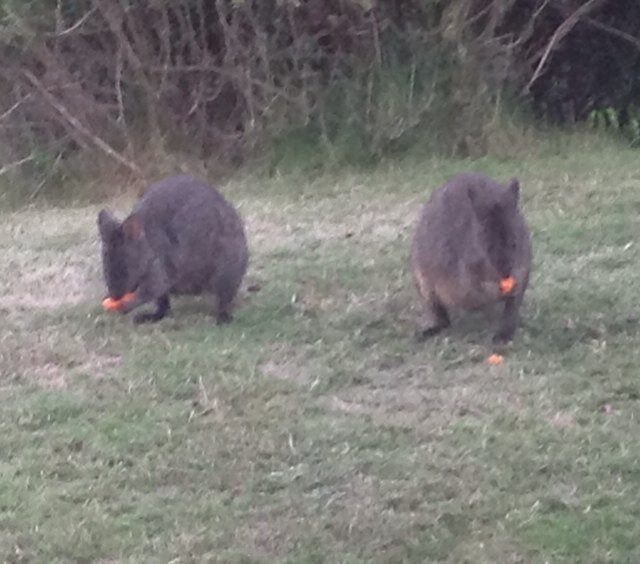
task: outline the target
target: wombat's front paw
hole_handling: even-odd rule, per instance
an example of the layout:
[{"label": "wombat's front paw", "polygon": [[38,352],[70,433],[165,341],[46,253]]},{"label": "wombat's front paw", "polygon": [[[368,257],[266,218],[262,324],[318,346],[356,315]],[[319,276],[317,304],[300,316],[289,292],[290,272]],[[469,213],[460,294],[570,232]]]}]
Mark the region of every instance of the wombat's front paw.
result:
[{"label": "wombat's front paw", "polygon": [[231,313],[227,312],[221,312],[216,316],[216,321],[217,325],[229,324],[233,321],[233,317]]},{"label": "wombat's front paw", "polygon": [[157,314],[157,312],[138,312],[133,318],[133,322],[136,324],[150,323],[159,321],[163,316]]},{"label": "wombat's front paw", "polygon": [[493,344],[498,345],[503,345],[511,342],[514,336],[514,331],[500,331],[495,334],[492,340]]}]

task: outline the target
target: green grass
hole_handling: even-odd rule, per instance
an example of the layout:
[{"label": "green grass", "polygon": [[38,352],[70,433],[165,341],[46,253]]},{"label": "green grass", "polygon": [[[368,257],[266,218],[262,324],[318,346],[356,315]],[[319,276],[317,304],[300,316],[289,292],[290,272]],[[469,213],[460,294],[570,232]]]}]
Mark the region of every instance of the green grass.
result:
[{"label": "green grass", "polygon": [[[152,326],[134,327],[129,319],[100,311],[102,288],[94,208],[30,209],[1,214],[0,243],[4,267],[0,285],[0,556],[2,562],[371,562],[636,562],[640,560],[640,409],[638,293],[640,182],[637,153],[608,143],[572,137],[520,160],[416,160],[381,165],[375,171],[326,174],[309,181],[291,176],[235,179],[223,188],[247,219],[252,255],[247,284],[260,284],[259,293],[243,292],[233,325],[215,327],[205,299],[176,299],[172,317]],[[535,269],[523,312],[524,324],[499,367],[485,364],[496,317],[489,314],[456,314],[451,330],[420,346],[411,339],[420,314],[406,267],[408,243],[421,201],[444,179],[459,170],[480,170],[502,179],[518,174],[522,184],[522,205],[533,231]],[[123,213],[131,203],[121,200],[113,205]]]}]

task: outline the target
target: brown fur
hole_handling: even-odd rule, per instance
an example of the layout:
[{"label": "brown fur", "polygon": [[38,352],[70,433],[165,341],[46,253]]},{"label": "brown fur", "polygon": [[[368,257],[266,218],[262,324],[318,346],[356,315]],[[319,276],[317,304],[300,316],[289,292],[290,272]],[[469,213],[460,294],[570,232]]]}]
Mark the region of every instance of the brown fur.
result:
[{"label": "brown fur", "polygon": [[[410,265],[416,286],[425,310],[426,322],[422,336],[427,337],[435,334],[450,324],[447,310],[451,308],[474,309],[500,302],[504,303],[504,311],[494,341],[505,342],[512,339],[518,324],[518,311],[528,283],[531,261],[529,230],[518,208],[519,182],[514,178],[504,186],[481,174],[467,173],[456,175],[435,191],[423,207],[411,246]],[[516,281],[514,289],[506,295],[500,294],[499,279],[512,275]]]}]

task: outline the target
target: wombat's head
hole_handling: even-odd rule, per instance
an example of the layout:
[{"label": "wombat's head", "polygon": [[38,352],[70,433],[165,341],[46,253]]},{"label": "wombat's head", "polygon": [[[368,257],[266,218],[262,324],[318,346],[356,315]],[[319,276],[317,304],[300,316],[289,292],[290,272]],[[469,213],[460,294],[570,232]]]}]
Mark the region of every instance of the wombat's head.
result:
[{"label": "wombat's head", "polygon": [[481,219],[484,240],[490,261],[501,277],[510,276],[521,251],[520,245],[521,233],[521,224],[518,211],[519,189],[519,181],[514,177],[497,190],[492,192],[492,197],[478,197],[479,193],[472,193],[476,210]]},{"label": "wombat's head", "polygon": [[102,246],[103,272],[109,295],[115,299],[120,299],[124,294],[135,291],[147,269],[149,261],[150,251],[140,219],[135,213],[120,223],[109,211],[103,210],[98,215],[98,223]]}]

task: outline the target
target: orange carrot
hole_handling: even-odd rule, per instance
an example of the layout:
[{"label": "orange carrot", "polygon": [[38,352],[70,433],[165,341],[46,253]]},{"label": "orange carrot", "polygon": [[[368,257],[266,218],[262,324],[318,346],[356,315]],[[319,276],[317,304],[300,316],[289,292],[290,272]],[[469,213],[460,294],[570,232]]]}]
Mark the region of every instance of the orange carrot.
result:
[{"label": "orange carrot", "polygon": [[503,356],[499,354],[495,353],[493,354],[492,354],[487,358],[487,362],[490,364],[495,365],[501,364],[503,361]]},{"label": "orange carrot", "polygon": [[109,297],[105,298],[102,302],[103,308],[108,311],[116,311],[120,309],[124,304],[130,301],[135,297],[135,293],[131,292],[126,292],[120,299],[116,299]]},{"label": "orange carrot", "polygon": [[509,277],[502,278],[499,283],[500,293],[506,294],[512,291],[515,285],[515,278],[511,276],[507,276]]}]

